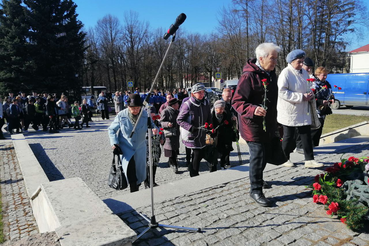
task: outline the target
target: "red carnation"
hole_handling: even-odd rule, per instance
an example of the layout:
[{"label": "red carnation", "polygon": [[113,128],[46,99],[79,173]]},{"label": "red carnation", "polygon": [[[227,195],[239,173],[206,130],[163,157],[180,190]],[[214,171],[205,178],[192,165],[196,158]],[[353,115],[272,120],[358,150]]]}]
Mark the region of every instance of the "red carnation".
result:
[{"label": "red carnation", "polygon": [[341,179],[337,179],[337,180],[336,184],[339,189],[343,184],[343,183]]},{"label": "red carnation", "polygon": [[160,131],[163,131],[165,129],[161,128],[160,127]]},{"label": "red carnation", "polygon": [[343,88],[339,87],[338,86],[338,90],[341,90]]},{"label": "red carnation", "polygon": [[319,198],[319,202],[325,205],[327,203],[328,199],[328,197],[324,195],[320,195]]},{"label": "red carnation", "polygon": [[346,224],[346,218],[341,218],[340,221],[345,224]]},{"label": "red carnation", "polygon": [[333,202],[328,206],[330,207],[328,207],[331,212],[332,210],[332,213],[336,213],[340,208],[339,209],[339,204],[337,202]]},{"label": "red carnation", "polygon": [[229,123],[226,119],[224,122],[225,125],[228,125]]},{"label": "red carnation", "polygon": [[314,196],[313,194],[313,202],[316,203],[319,201],[319,195],[315,194]]},{"label": "red carnation", "polygon": [[320,190],[321,189],[321,185],[318,183],[314,183],[313,186],[315,190]]},{"label": "red carnation", "polygon": [[359,159],[354,157],[349,157],[348,160],[349,161],[356,163],[360,162],[359,161]]},{"label": "red carnation", "polygon": [[329,209],[326,213],[329,215],[332,215],[332,211],[330,210]]},{"label": "red carnation", "polygon": [[310,78],[306,80],[309,82],[312,82],[316,80],[314,78]]},{"label": "red carnation", "polygon": [[213,128],[213,124],[210,124],[209,127],[211,130]]},{"label": "red carnation", "polygon": [[316,89],[312,88],[311,91],[314,93],[316,93]]},{"label": "red carnation", "polygon": [[263,83],[267,82],[267,79],[263,79],[261,80]]},{"label": "red carnation", "polygon": [[337,88],[337,85],[334,85],[334,88]]},{"label": "red carnation", "polygon": [[214,133],[215,131],[215,129],[211,129],[213,130],[210,132]]},{"label": "red carnation", "polygon": [[160,135],[162,135],[164,133],[160,131],[159,134]]},{"label": "red carnation", "polygon": [[210,127],[208,126],[210,125],[206,122],[204,126],[206,128]]}]

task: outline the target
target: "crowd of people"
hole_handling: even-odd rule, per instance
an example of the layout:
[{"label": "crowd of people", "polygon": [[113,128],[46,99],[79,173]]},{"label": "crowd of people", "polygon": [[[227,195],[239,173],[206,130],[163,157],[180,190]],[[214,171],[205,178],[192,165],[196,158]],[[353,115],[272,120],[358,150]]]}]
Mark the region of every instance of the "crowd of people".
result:
[{"label": "crowd of people", "polygon": [[[271,201],[264,196],[263,189],[272,187],[263,179],[263,171],[266,165],[268,156],[278,145],[270,147],[270,142],[277,138],[277,144],[283,138],[280,148],[283,155],[283,167],[290,167],[296,166],[290,160],[290,153],[301,145],[305,158],[305,166],[310,169],[324,166],[314,160],[313,146],[318,146],[325,115],[330,114],[326,108],[332,100],[331,88],[326,78],[328,71],[323,67],[319,67],[313,75],[313,65],[303,50],[294,50],[289,53],[286,58],[288,65],[277,78],[275,71],[280,48],[272,43],[262,43],[255,50],[256,59],[249,60],[245,66],[237,87],[233,94],[229,88],[224,88],[221,99],[212,104],[205,98],[205,86],[199,83],[192,86],[191,94],[186,97],[176,96],[172,93],[166,93],[165,103],[156,101],[155,96],[164,96],[155,91],[149,99],[150,110],[151,116],[143,110],[142,119],[137,123],[138,116],[142,109],[145,96],[140,95],[138,90],[131,94],[127,93],[122,102],[126,109],[116,107],[117,115],[109,129],[110,142],[113,149],[119,145],[123,151],[123,167],[132,192],[136,192],[143,181],[148,188],[149,176],[147,162],[147,157],[144,161],[142,154],[147,152],[148,144],[146,131],[151,127],[153,142],[154,185],[156,168],[160,154],[160,149],[159,145],[163,145],[164,154],[174,172],[178,173],[178,164],[177,159],[180,142],[186,147],[186,163],[190,176],[194,177],[199,175],[200,162],[203,158],[208,162],[210,171],[216,171],[220,160],[220,168],[230,168],[229,154],[233,151],[232,142],[238,140],[238,133],[246,141],[249,147],[250,159],[250,197],[262,206],[271,206]],[[321,128],[311,131],[312,116],[318,116],[321,123]],[[138,129],[131,139],[130,134],[136,123]],[[116,106],[121,100],[116,99]],[[120,97],[118,92],[115,97]]]},{"label": "crowd of people", "polygon": [[[186,152],[186,165],[191,177],[199,176],[201,159],[207,160],[210,173],[216,171],[219,167],[225,169],[230,167],[230,154],[233,150],[231,142],[238,141],[239,135],[248,143],[250,158],[250,197],[263,206],[271,206],[271,201],[264,196],[263,189],[271,187],[262,177],[269,155],[277,145],[270,147],[270,143],[275,139],[283,139],[280,146],[284,158],[283,167],[295,167],[289,156],[295,150],[300,150],[305,156],[305,167],[310,168],[322,167],[324,165],[315,161],[313,147],[318,146],[326,115],[333,113],[328,106],[333,100],[332,88],[326,78],[329,71],[323,67],[318,67],[313,74],[314,63],[308,58],[303,50],[293,50],[285,57],[288,64],[277,77],[275,70],[280,48],[272,43],[262,43],[255,50],[256,58],[247,61],[235,92],[228,88],[224,88],[220,99],[212,103],[208,99],[204,85],[200,83],[193,85],[190,94],[184,89],[163,92],[158,90],[142,92],[137,87],[133,92],[127,91],[114,93],[113,102],[116,115],[108,130],[109,139],[113,150],[119,146],[122,151],[122,166],[132,193],[138,190],[142,181],[147,189],[150,185],[149,162],[153,164],[153,185],[156,186],[155,176],[162,151],[174,173],[178,173],[178,158],[180,143],[184,145]],[[26,97],[25,93],[15,96],[11,92],[4,100],[0,99],[0,127],[7,123],[6,130],[11,134],[21,132],[27,133],[30,126],[36,131],[41,130],[56,133],[64,127],[72,127],[77,130],[90,125],[92,109],[96,106],[103,119],[109,119],[109,101],[103,90],[96,99],[83,99],[81,106],[78,101],[70,105],[67,96],[62,95],[57,100],[54,95],[34,93]],[[312,129],[313,116],[318,116],[320,127]],[[150,107],[143,107],[145,98]],[[0,131],[0,138],[4,139],[2,131]],[[149,156],[149,148],[151,148],[151,160]],[[151,134],[152,141],[147,141]]]},{"label": "crowd of people", "polygon": [[91,106],[86,99],[83,100],[81,106],[77,100],[72,105],[68,101],[68,97],[62,94],[58,100],[54,95],[45,93],[41,95],[34,93],[28,96],[22,92],[15,96],[11,91],[3,100],[0,96],[0,103],[3,105],[0,108],[0,139],[5,139],[2,128],[6,122],[5,130],[10,134],[19,133],[27,133],[30,126],[36,131],[40,131],[40,130],[51,133],[57,133],[62,129],[66,127],[78,130],[83,127],[89,127],[89,121],[91,121],[92,114],[92,110]]}]

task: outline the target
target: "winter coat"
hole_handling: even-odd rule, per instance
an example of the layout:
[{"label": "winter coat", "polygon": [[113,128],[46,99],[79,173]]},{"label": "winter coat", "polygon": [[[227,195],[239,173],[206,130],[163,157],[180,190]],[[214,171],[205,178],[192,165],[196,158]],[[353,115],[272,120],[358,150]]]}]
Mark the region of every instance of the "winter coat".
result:
[{"label": "winter coat", "polygon": [[108,101],[106,97],[101,95],[100,94],[97,100],[97,109],[101,111],[104,110],[108,110]]},{"label": "winter coat", "polygon": [[[277,127],[277,123],[276,119],[277,113],[276,109],[277,101],[277,80],[275,71],[271,71],[269,74],[265,71],[261,69],[255,64],[256,59],[252,60],[249,60],[243,69],[243,73],[240,79],[232,100],[232,107],[237,111],[239,124],[239,131],[241,136],[245,141],[260,142],[267,142],[276,135]],[[265,89],[262,80],[267,78],[267,98],[266,102],[267,112],[265,117],[266,127],[266,131],[264,131],[263,126],[264,117],[254,115],[254,113],[257,107],[262,106],[265,93]]]},{"label": "winter coat", "polygon": [[82,104],[81,109],[83,117],[84,116],[89,116],[90,108],[91,107],[87,104]]},{"label": "winter coat", "polygon": [[67,113],[66,105],[65,101],[61,100],[60,100],[55,104],[59,107],[58,112],[58,114],[61,115],[66,115]]},{"label": "winter coat", "polygon": [[[176,121],[178,116],[179,112],[180,111],[176,110],[170,106],[166,106],[168,107],[164,109],[161,114],[161,125],[164,130],[164,134],[166,138],[165,144],[164,145],[164,149],[171,150],[178,150],[179,148],[179,134],[180,136],[179,126]],[[172,123],[172,127],[168,127],[168,123]]]},{"label": "winter coat", "polygon": [[75,118],[80,116],[81,114],[81,113],[78,106],[74,105],[73,105],[71,109],[72,114],[73,118],[74,116]]},{"label": "winter coat", "polygon": [[309,77],[308,73],[304,69],[298,70],[294,69],[290,63],[286,68],[284,68],[279,76],[278,81],[278,99],[277,108],[278,112],[277,117],[278,122],[283,125],[293,127],[299,126],[310,125],[311,123],[311,119],[309,102],[303,100],[303,94],[310,92],[310,86],[308,81]]},{"label": "winter coat", "polygon": [[0,107],[0,118],[3,119],[4,118],[3,109],[3,105],[1,102]]},{"label": "winter coat", "polygon": [[[147,149],[146,142],[146,133],[148,129],[148,115],[146,111],[142,112],[142,116],[137,125],[134,135],[130,139],[130,135],[134,127],[134,125],[129,118],[128,113],[128,108],[123,110],[117,114],[114,120],[108,129],[109,136],[111,145],[118,144],[123,151],[122,160],[122,164],[124,172],[127,176],[127,169],[129,162],[133,156],[135,161],[136,166],[136,170],[137,184],[139,184],[146,179],[146,153]],[[157,128],[154,123],[150,120],[152,128]],[[128,176],[127,178],[129,184]]]},{"label": "winter coat", "polygon": [[[331,86],[329,82],[327,81],[320,81],[319,79],[315,78],[316,80],[313,87],[314,88],[316,92],[315,96],[316,100],[316,104],[317,112],[319,118],[325,118],[326,115],[321,112],[320,107],[324,105],[323,101],[331,99],[332,94],[333,95]],[[322,88],[325,86],[326,86],[326,88]]]},{"label": "winter coat", "polygon": [[47,108],[46,112],[47,116],[56,116],[57,110],[55,101],[48,100],[46,104],[46,110]]},{"label": "winter coat", "polygon": [[231,119],[231,114],[230,114],[225,111],[223,113],[223,117],[220,123],[216,117],[216,113],[215,110],[212,110],[212,120],[214,129],[215,129],[216,147],[219,153],[225,152],[229,152],[233,150],[232,143],[233,138],[235,133],[233,129],[233,127]]},{"label": "winter coat", "polygon": [[177,122],[181,128],[181,136],[183,144],[188,148],[195,149],[201,149],[205,147],[205,140],[206,134],[205,130],[201,129],[205,124],[206,122],[210,124],[212,121],[210,109],[210,105],[208,101],[204,99],[201,101],[196,100],[193,96],[186,101],[182,103],[179,114],[177,118]]}]

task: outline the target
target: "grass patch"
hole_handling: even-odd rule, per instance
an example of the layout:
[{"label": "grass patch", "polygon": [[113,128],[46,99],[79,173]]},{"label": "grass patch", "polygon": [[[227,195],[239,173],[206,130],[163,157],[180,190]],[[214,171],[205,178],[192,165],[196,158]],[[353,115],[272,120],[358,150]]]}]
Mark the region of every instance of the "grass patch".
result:
[{"label": "grass patch", "polygon": [[364,121],[369,121],[369,117],[367,116],[346,115],[334,114],[327,116],[324,124],[322,134],[324,134],[347,127],[353,125],[360,123]]},{"label": "grass patch", "polygon": [[5,240],[3,228],[3,222],[2,207],[2,203],[1,188],[0,190],[0,243],[6,242],[5,241]]}]

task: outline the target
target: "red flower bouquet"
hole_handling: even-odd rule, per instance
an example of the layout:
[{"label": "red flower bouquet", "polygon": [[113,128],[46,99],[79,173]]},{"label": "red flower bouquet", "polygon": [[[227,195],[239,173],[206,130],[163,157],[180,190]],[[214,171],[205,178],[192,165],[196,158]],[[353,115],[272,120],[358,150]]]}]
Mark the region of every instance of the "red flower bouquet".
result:
[{"label": "red flower bouquet", "polygon": [[369,202],[365,199],[361,199],[356,191],[354,194],[351,187],[355,187],[366,192],[369,192],[369,181],[368,177],[369,171],[369,158],[367,157],[358,158],[354,157],[350,157],[347,159],[341,159],[341,162],[334,163],[333,166],[326,168],[325,173],[316,175],[313,182],[310,186],[312,189],[314,203],[324,205],[328,215],[335,216],[339,219],[351,229],[354,230],[358,230],[364,226],[369,217]]}]

